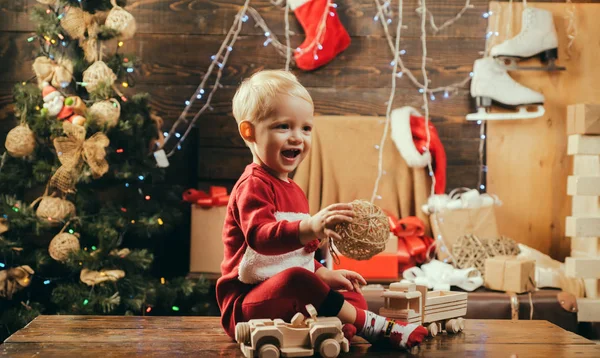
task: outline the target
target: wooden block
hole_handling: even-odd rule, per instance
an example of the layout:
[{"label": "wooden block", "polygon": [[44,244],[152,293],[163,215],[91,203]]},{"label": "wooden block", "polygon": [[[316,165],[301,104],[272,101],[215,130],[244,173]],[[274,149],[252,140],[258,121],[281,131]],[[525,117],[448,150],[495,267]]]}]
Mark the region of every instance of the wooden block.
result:
[{"label": "wooden block", "polygon": [[566,273],[569,277],[589,278],[593,278],[597,279],[600,278],[600,257],[596,258],[579,258],[567,257],[565,261]]},{"label": "wooden block", "polygon": [[568,144],[567,153],[570,155],[600,155],[600,136],[590,136],[575,134],[577,135],[570,135],[568,139]]},{"label": "wooden block", "polygon": [[567,186],[567,194],[571,196],[579,195],[582,196],[596,196],[600,195],[600,176],[569,176]]},{"label": "wooden block", "polygon": [[573,105],[569,105],[567,109],[567,128],[568,134],[600,134],[600,104],[575,104]]},{"label": "wooden block", "polygon": [[600,216],[569,216],[566,220],[566,236],[573,237],[596,237],[600,236]]},{"label": "wooden block", "polygon": [[596,279],[584,279],[585,293],[585,294],[587,298],[596,299],[600,298],[600,280]]},{"label": "wooden block", "polygon": [[597,237],[582,238],[580,237],[572,237],[571,240],[571,257],[593,257],[600,256],[600,239]]},{"label": "wooden block", "polygon": [[600,299],[579,298],[577,299],[578,313],[578,322],[600,322]]}]

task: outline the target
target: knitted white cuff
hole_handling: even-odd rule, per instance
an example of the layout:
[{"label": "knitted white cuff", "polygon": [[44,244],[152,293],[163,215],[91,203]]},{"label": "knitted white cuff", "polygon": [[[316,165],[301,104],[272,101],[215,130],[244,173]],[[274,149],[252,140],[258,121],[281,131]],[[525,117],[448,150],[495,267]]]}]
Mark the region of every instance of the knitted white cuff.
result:
[{"label": "knitted white cuff", "polygon": [[410,126],[410,115],[421,116],[421,114],[415,109],[408,106],[407,106],[393,110],[391,114],[391,137],[400,153],[409,167],[421,168],[426,166],[430,161],[430,154],[428,151],[421,154],[414,144],[411,127]]},{"label": "knitted white cuff", "polygon": [[288,2],[292,11],[306,3],[312,0],[288,0]]}]

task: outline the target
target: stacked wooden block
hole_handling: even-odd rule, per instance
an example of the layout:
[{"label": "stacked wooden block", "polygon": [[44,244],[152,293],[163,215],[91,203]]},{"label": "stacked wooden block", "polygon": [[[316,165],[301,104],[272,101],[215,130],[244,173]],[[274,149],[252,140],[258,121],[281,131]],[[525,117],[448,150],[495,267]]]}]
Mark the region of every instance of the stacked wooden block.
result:
[{"label": "stacked wooden block", "polygon": [[568,107],[567,119],[568,143],[568,154],[573,156],[573,175],[568,177],[567,194],[572,197],[572,215],[566,218],[566,235],[571,237],[571,256],[565,260],[567,275],[584,279],[586,291],[586,298],[578,300],[578,321],[600,321],[600,156],[600,104],[575,104]]}]

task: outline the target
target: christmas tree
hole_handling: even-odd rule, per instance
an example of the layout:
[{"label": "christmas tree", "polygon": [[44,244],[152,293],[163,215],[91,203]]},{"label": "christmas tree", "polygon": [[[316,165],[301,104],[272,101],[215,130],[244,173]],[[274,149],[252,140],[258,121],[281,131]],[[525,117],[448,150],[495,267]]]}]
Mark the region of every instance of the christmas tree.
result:
[{"label": "christmas tree", "polygon": [[0,336],[2,340],[40,314],[89,314],[136,315],[203,314],[206,308],[208,286],[204,280],[165,279],[153,264],[153,249],[157,240],[167,239],[180,221],[180,188],[169,188],[164,181],[165,173],[151,153],[163,139],[161,130],[162,120],[150,111],[148,94],[125,95],[122,91],[133,83],[137,61],[133,55],[120,53],[124,41],[134,36],[136,26],[134,17],[123,8],[125,2],[112,0],[38,0],[41,5],[32,10],[32,19],[39,26],[28,42],[39,50],[33,63],[32,78],[14,85],[15,127],[7,135],[4,152],[0,158]]}]

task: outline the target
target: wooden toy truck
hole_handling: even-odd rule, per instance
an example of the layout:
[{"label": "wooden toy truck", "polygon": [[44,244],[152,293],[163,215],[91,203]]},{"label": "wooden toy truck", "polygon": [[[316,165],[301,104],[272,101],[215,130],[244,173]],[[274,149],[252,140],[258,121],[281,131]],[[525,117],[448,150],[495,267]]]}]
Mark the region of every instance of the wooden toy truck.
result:
[{"label": "wooden toy truck", "polygon": [[307,305],[306,308],[311,317],[307,319],[300,311],[292,318],[291,323],[287,323],[280,319],[255,319],[237,324],[235,332],[236,341],[240,344],[240,349],[246,358],[255,357],[263,358],[290,357],[300,357],[313,356],[316,350],[323,358],[336,358],[341,352],[349,352],[349,343],[343,334],[341,321],[336,317],[325,317],[317,318],[317,310],[311,305]]},{"label": "wooden toy truck", "polygon": [[385,290],[382,295],[384,298],[384,307],[380,308],[379,313],[385,317],[400,319],[407,322],[421,324],[427,328],[430,336],[434,337],[440,332],[444,330],[449,333],[458,333],[464,329],[464,320],[467,310],[467,293],[446,291],[436,291],[428,292],[426,286],[418,286],[413,283],[401,283],[397,282],[391,284],[388,290]]}]

